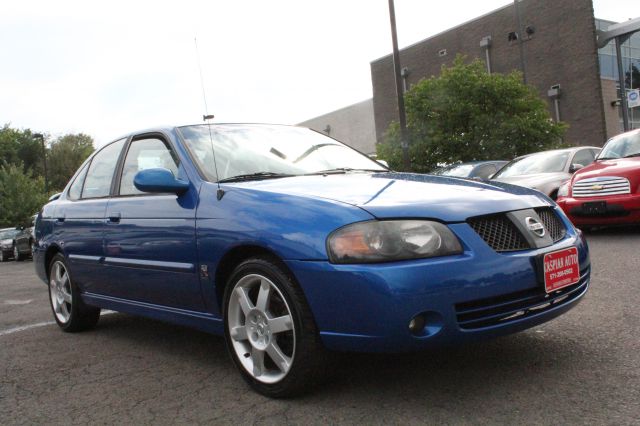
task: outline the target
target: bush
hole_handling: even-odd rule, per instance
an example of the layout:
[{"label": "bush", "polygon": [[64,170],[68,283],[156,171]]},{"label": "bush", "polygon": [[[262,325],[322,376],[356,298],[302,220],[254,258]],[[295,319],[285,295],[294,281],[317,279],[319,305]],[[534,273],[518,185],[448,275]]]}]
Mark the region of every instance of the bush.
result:
[{"label": "bush", "polygon": [[[438,165],[479,160],[509,160],[517,156],[563,146],[562,138],[567,124],[552,122],[546,104],[532,88],[523,84],[519,71],[508,74],[487,74],[483,61],[477,60],[465,65],[463,57],[458,57],[450,68],[443,67],[440,76],[422,80],[405,93],[405,98],[410,146],[411,171],[424,173],[435,169]],[[378,158],[387,160],[393,169],[403,170],[402,151],[399,140],[399,125],[393,122],[385,134],[383,143],[378,145]]]}]

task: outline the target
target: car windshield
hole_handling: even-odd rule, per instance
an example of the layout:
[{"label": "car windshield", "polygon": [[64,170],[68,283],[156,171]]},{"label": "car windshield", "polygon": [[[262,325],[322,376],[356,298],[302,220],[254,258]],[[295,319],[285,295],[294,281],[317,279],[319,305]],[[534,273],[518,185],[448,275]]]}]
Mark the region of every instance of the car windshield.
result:
[{"label": "car windshield", "polygon": [[21,231],[16,229],[8,229],[10,230],[6,230],[0,231],[0,240],[11,239],[18,235]]},{"label": "car windshield", "polygon": [[608,141],[608,142],[604,147],[597,159],[614,159],[627,157],[640,156],[640,132],[635,132],[631,134],[625,134],[617,136]]},{"label": "car windshield", "polygon": [[[209,181],[228,180],[239,177],[258,178],[311,174],[333,171],[342,172],[354,170],[387,171],[383,166],[364,155],[337,141],[309,129],[296,127],[271,125],[199,125],[181,127],[180,132],[199,167]],[[215,153],[216,166],[213,161],[212,142]]]},{"label": "car windshield", "polygon": [[569,151],[548,151],[534,154],[514,160],[499,171],[493,178],[500,178],[545,173],[564,172],[569,155]]},{"label": "car windshield", "polygon": [[463,177],[468,177],[472,171],[475,165],[469,164],[459,164],[457,165],[453,165],[441,168],[433,172],[433,174],[446,176]]}]

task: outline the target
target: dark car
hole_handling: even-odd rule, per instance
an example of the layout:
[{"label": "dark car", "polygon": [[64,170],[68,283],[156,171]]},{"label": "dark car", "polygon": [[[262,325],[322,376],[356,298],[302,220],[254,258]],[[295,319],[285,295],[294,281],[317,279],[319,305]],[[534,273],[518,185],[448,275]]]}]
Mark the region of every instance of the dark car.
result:
[{"label": "dark car", "polygon": [[15,238],[22,232],[20,228],[6,228],[4,229],[0,229],[0,262],[4,262],[9,260],[15,256]]},{"label": "dark car", "polygon": [[473,162],[469,162],[449,165],[435,170],[432,174],[445,176],[469,178],[474,179],[488,179],[498,171],[506,164],[509,162],[505,161],[475,161]]},{"label": "dark car", "polygon": [[324,350],[388,352],[407,351],[478,340],[520,331],[555,318],[575,306],[589,288],[590,262],[586,241],[556,205],[537,191],[510,185],[436,176],[393,172],[351,148],[315,131],[291,126],[215,124],[153,129],[131,134],[102,147],[84,163],[57,200],[46,204],[37,220],[34,263],[38,276],[47,283],[54,319],[64,331],[78,331],[96,326],[102,308],[165,320],[225,336],[231,358],[245,380],[256,390],[268,396],[292,395],[323,374]]},{"label": "dark car", "polygon": [[13,253],[15,260],[20,261],[27,257],[32,255],[32,248],[35,240],[34,235],[34,231],[35,221],[37,217],[37,214],[31,217],[31,226],[26,228],[22,227],[20,232],[15,238],[15,242],[13,250]]}]

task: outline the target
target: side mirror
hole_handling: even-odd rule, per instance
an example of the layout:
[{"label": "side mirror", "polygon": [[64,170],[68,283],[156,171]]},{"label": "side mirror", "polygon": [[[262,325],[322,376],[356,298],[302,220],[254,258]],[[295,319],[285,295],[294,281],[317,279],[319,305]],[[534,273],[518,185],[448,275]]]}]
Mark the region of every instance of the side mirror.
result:
[{"label": "side mirror", "polygon": [[53,194],[50,198],[49,196],[48,202],[50,202],[56,200],[60,197],[62,193],[55,193],[57,194]]},{"label": "side mirror", "polygon": [[134,178],[134,185],[139,191],[154,193],[169,193],[182,194],[189,189],[189,183],[175,178],[173,174],[170,170],[162,168],[152,168],[139,171]]},{"label": "side mirror", "polygon": [[579,163],[572,163],[569,170],[570,173],[574,173],[579,170],[585,167],[585,166]]}]

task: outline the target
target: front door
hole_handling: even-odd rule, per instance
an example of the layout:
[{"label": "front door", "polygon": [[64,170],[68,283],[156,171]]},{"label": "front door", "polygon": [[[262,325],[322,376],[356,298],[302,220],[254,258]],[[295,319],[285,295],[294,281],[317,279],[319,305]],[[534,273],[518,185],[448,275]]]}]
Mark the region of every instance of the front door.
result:
[{"label": "front door", "polygon": [[104,238],[105,256],[104,261],[105,271],[109,279],[102,293],[109,296],[157,305],[197,311],[204,311],[197,268],[197,257],[195,233],[195,215],[197,200],[197,189],[192,186],[184,195],[144,193],[136,189],[133,183],[134,176],[139,170],[161,167],[171,170],[176,177],[188,180],[176,153],[167,139],[157,133],[133,138],[129,145],[114,195],[107,206]]}]

